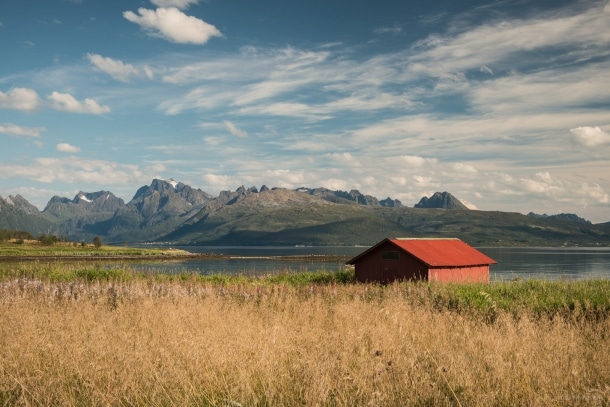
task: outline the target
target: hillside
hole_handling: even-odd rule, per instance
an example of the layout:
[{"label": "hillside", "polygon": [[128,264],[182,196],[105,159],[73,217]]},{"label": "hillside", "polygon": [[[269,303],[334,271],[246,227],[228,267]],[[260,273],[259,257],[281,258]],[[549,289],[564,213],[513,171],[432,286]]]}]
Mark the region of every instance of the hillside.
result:
[{"label": "hillside", "polygon": [[262,187],[240,187],[234,191],[223,191],[216,197],[176,181],[157,179],[139,189],[127,204],[106,190],[92,193],[79,192],[73,199],[53,197],[41,213],[22,197],[0,198],[0,228],[25,230],[35,235],[43,233],[65,236],[75,241],[89,241],[98,235],[107,243],[163,242],[174,244],[235,245],[370,245],[386,237],[456,237],[476,246],[513,246],[610,245],[610,223],[595,225],[572,214],[542,215],[470,210],[448,192],[438,193],[429,198],[424,196],[416,208],[405,207],[400,201],[390,198],[382,200],[356,191],[332,191],[325,188],[300,188],[296,190]]},{"label": "hillside", "polygon": [[26,231],[34,235],[38,235],[42,233],[47,233],[54,228],[54,223],[42,217],[37,209],[18,194],[16,197],[10,196],[5,199],[0,196],[0,229],[13,230],[21,230]]}]

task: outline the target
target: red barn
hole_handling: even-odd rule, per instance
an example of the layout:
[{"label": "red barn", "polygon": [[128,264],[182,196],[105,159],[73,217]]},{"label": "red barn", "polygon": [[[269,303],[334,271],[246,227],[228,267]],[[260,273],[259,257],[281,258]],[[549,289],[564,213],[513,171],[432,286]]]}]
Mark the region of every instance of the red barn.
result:
[{"label": "red barn", "polygon": [[432,281],[455,282],[489,282],[489,265],[498,263],[479,251],[458,239],[421,239],[397,238],[395,239],[385,239],[347,262],[355,267],[355,277],[358,282],[371,282],[388,283],[395,280],[407,280],[418,279]]}]

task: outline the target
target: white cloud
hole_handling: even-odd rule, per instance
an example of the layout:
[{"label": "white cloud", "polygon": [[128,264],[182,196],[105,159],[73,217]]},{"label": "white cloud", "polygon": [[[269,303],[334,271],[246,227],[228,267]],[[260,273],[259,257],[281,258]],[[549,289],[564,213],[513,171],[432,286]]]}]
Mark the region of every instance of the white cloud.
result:
[{"label": "white cloud", "polygon": [[[173,115],[189,109],[213,109],[228,105],[239,108],[232,113],[255,116],[261,115],[298,117],[315,121],[325,120],[346,112],[355,111],[371,111],[387,109],[412,109],[424,104],[412,100],[411,96],[400,87],[400,91],[381,90],[390,84],[394,85],[400,75],[393,69],[388,69],[385,64],[400,65],[383,57],[357,63],[345,58],[342,51],[334,55],[329,51],[306,51],[289,48],[274,50],[257,49],[250,47],[238,57],[221,55],[208,61],[189,64],[173,70],[163,78],[163,82],[183,84],[205,82],[205,86],[195,88],[185,95],[167,100],[159,105],[159,109]],[[301,90],[305,90],[306,97],[292,98]]]},{"label": "white cloud", "polygon": [[36,158],[30,162],[22,164],[7,163],[0,163],[0,178],[17,177],[24,178],[47,184],[58,182],[67,183],[77,183],[81,189],[83,184],[92,183],[107,188],[113,185],[123,185],[134,183],[150,182],[151,177],[156,177],[158,173],[151,167],[143,169],[136,165],[127,165],[109,161],[72,156],[68,159],[64,158]]},{"label": "white cloud", "polygon": [[[300,186],[306,185],[308,178],[306,174],[302,171],[297,171],[286,169],[276,169],[272,170],[266,170],[264,173],[266,179],[270,179],[274,181],[274,184],[284,188],[297,188]],[[328,178],[328,188],[335,188],[336,182]]]},{"label": "white cloud", "polygon": [[172,61],[171,66],[163,77],[162,82],[183,85],[193,83],[199,84],[202,81],[232,83],[242,83],[247,80],[252,81],[260,80],[266,78],[275,61],[270,56],[265,59],[243,53],[230,55],[224,54],[220,55],[216,55],[212,58],[205,58],[204,60],[187,58],[185,61]]},{"label": "white cloud", "polygon": [[[332,78],[323,74],[328,60],[331,55],[329,51],[302,51],[290,47],[270,52],[266,52],[255,49],[243,52],[244,62],[247,66],[253,63],[255,68],[261,68],[265,70],[262,81],[249,85],[246,92],[236,99],[235,105],[246,105],[262,99],[268,99],[300,89],[307,85],[331,82]],[[335,67],[333,72],[328,72],[333,76],[340,71]],[[244,72],[247,78],[249,71]]]},{"label": "white cloud", "polygon": [[[522,163],[525,157],[532,157],[534,162],[540,163],[540,148],[547,151],[561,149],[565,162],[568,157],[572,158],[578,151],[567,150],[557,143],[557,135],[565,133],[565,129],[583,122],[606,122],[610,117],[606,111],[538,112],[524,113],[516,115],[508,106],[505,112],[501,110],[479,116],[463,115],[432,116],[424,115],[398,116],[394,119],[367,123],[356,129],[350,130],[352,144],[361,148],[373,149],[377,151],[417,151],[417,155],[437,155],[442,151],[446,151],[448,155],[465,154],[475,154],[481,158],[505,158],[509,157]],[[369,146],[371,141],[385,141]],[[552,158],[551,154],[544,157]]]},{"label": "white cloud", "polygon": [[204,138],[204,141],[207,145],[212,146],[217,146],[221,144],[222,140],[222,139],[218,137],[213,137],[212,136]]},{"label": "white cloud", "polygon": [[526,191],[546,196],[557,196],[566,191],[564,186],[556,183],[552,178],[549,172],[539,172],[533,177],[520,179]]},{"label": "white cloud", "polygon": [[26,88],[14,88],[6,93],[0,92],[0,108],[6,108],[27,111],[34,111],[40,106],[40,99],[38,95],[34,90]]},{"label": "white cloud", "polygon": [[434,158],[426,158],[417,156],[403,155],[399,157],[405,167],[410,168],[420,168],[429,165],[436,165],[438,162],[438,160]]},{"label": "white cloud", "polygon": [[[310,120],[323,120],[341,112],[382,110],[388,108],[405,110],[422,104],[415,103],[407,93],[379,89],[395,81],[399,74],[393,69],[388,69],[385,64],[395,64],[382,58],[357,63],[344,58],[341,52],[334,54],[329,51],[310,51],[291,48],[267,50],[250,47],[237,56],[219,56],[204,62],[189,63],[179,68],[175,68],[163,77],[163,82],[181,84],[206,82],[205,86],[194,88],[186,95],[163,102],[159,108],[170,114],[175,114],[187,109],[210,109],[228,105],[240,108],[237,113],[244,115],[268,115],[301,117]],[[291,98],[299,90],[304,90],[308,97]]]},{"label": "white cloud", "polygon": [[221,37],[222,35],[216,27],[196,17],[188,16],[175,7],[169,8],[159,8],[155,10],[151,10],[143,8],[138,9],[139,15],[127,10],[123,14],[124,18],[139,25],[153,36],[157,36],[178,43],[205,44],[213,36]]},{"label": "white cloud", "polygon": [[[598,56],[600,47],[605,47],[610,41],[610,32],[607,28],[607,14],[601,12],[597,5],[584,12],[574,15],[567,11],[561,10],[554,15],[548,15],[541,19],[539,15],[529,19],[505,20],[472,28],[451,36],[432,35],[417,44],[414,50],[419,51],[412,59],[411,63],[418,63],[425,67],[427,73],[436,76],[442,73],[462,71],[501,62],[503,65],[514,66],[520,62],[527,63],[529,59],[528,52],[539,49],[554,47],[574,46],[579,48],[584,58],[593,58]],[[571,59],[575,56],[565,52],[566,57]]]},{"label": "white cloud", "polygon": [[240,138],[244,138],[248,137],[248,133],[245,131],[239,128],[233,123],[231,121],[225,120],[223,123],[225,128],[232,134]]},{"label": "white cloud", "polygon": [[99,115],[111,112],[109,106],[100,106],[94,99],[86,98],[84,102],[80,102],[71,95],[66,93],[53,92],[47,97],[52,103],[52,107],[57,110],[82,114],[92,114]]},{"label": "white cloud", "polygon": [[67,143],[58,143],[56,146],[56,150],[60,152],[69,153],[75,153],[80,152],[80,148],[69,144]]},{"label": "white cloud", "polygon": [[570,114],[574,114],[573,106],[585,106],[595,103],[606,103],[608,99],[606,84],[610,82],[610,62],[604,62],[580,68],[576,70],[566,69],[562,70],[544,69],[539,72],[528,74],[513,75],[492,80],[473,86],[468,90],[467,94],[472,104],[479,110],[498,112],[505,115],[520,112],[527,114],[531,114],[536,111],[549,111],[551,107],[560,108],[568,107]]},{"label": "white cloud", "polygon": [[214,89],[207,87],[198,87],[193,89],[185,95],[182,95],[173,99],[168,99],[161,103],[158,108],[163,111],[168,115],[174,115],[179,114],[188,109],[210,109],[229,104],[233,98],[236,91],[228,90],[214,92]]},{"label": "white cloud", "polygon": [[[425,186],[431,183],[432,182],[432,178],[428,176],[414,175],[413,174],[413,178],[417,184],[421,184],[421,185]],[[406,183],[402,184],[405,185],[406,185]]]},{"label": "white cloud", "polygon": [[100,70],[108,74],[115,79],[122,82],[129,82],[130,78],[140,76],[144,74],[150,78],[153,76],[152,71],[146,66],[142,72],[130,64],[126,64],[119,60],[115,60],[111,58],[102,56],[98,54],[87,54],[87,57],[90,62]]},{"label": "white cloud", "polygon": [[192,4],[198,4],[201,0],[151,0],[152,4],[158,7],[164,8],[173,7],[180,9],[186,9]]},{"label": "white cloud", "polygon": [[20,136],[31,137],[39,137],[41,133],[46,130],[44,127],[33,128],[22,126],[18,126],[14,124],[10,123],[0,124],[0,134],[5,134],[11,136],[15,136],[22,137]]},{"label": "white cloud", "polygon": [[345,166],[352,167],[361,167],[360,161],[355,158],[351,153],[347,152],[341,153],[332,153],[325,155],[330,159],[331,163],[335,164],[341,164]]},{"label": "white cloud", "polygon": [[208,189],[209,187],[212,191],[231,190],[235,189],[235,177],[230,176],[226,175],[221,175],[213,174],[209,173],[202,176],[202,178]]},{"label": "white cloud", "polygon": [[320,107],[312,106],[302,103],[278,102],[280,103],[261,104],[245,107],[238,110],[239,113],[243,115],[263,115],[284,116],[299,117],[311,120],[323,120],[331,117],[327,115],[323,115],[324,111]]},{"label": "white cloud", "polygon": [[485,73],[491,75],[493,75],[493,70],[487,66],[483,65],[480,69],[480,72]]},{"label": "white cloud", "polygon": [[154,73],[152,69],[148,66],[147,67],[146,65],[142,68],[145,75],[148,79],[153,79],[154,77]]},{"label": "white cloud", "polygon": [[307,78],[297,78],[274,79],[254,84],[249,86],[249,91],[239,97],[235,102],[236,105],[244,105],[253,103],[262,99],[268,99],[283,94],[287,93],[311,83],[312,81]]},{"label": "white cloud", "polygon": [[579,127],[570,129],[570,131],[575,137],[579,142],[588,147],[597,147],[606,144],[610,144],[610,134],[607,133],[600,129],[600,127]]},{"label": "white cloud", "polygon": [[397,95],[370,89],[368,92],[356,92],[345,98],[335,100],[324,105],[320,106],[323,110],[327,110],[329,113],[342,110],[355,111],[368,111],[393,108],[402,109],[412,108],[416,104],[406,95]]},{"label": "white cloud", "polygon": [[477,173],[477,169],[473,166],[468,164],[460,163],[455,163],[450,165],[455,172],[461,174],[475,174]]},{"label": "white cloud", "polygon": [[588,183],[584,183],[577,185],[577,196],[581,197],[583,207],[586,206],[588,201],[596,202],[606,206],[610,201],[610,195],[602,189],[600,185],[594,184],[592,185]]},{"label": "white cloud", "polygon": [[587,182],[575,182],[564,179],[554,179],[549,172],[539,172],[533,176],[521,179],[522,192],[526,193],[532,193],[546,199],[551,199],[551,204],[559,202],[566,204],[577,205],[583,207],[590,205],[607,205],[610,201],[610,195],[597,184],[592,185]]},{"label": "white cloud", "polygon": [[379,27],[374,30],[374,33],[379,34],[391,34],[396,35],[401,33],[402,31],[402,27],[398,25],[393,25],[395,26],[387,26]]}]

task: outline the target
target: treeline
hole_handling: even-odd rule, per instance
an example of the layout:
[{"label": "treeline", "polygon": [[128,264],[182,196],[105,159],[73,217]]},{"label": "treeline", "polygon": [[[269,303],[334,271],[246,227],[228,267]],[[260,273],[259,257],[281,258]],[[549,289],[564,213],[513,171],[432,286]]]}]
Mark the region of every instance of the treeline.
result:
[{"label": "treeline", "polygon": [[[59,242],[65,242],[69,243],[71,242],[66,236],[60,237],[55,235],[42,233],[36,238],[30,233],[25,231],[13,230],[0,229],[0,242],[4,242],[8,241],[13,240],[18,244],[23,244],[27,240],[31,241],[36,239],[40,244],[47,245],[53,245]],[[101,245],[101,239],[98,237],[92,242],[98,247]],[[80,242],[80,244],[84,245],[84,242]],[[74,244],[78,244],[75,241]]]},{"label": "treeline", "polygon": [[13,230],[0,229],[0,242],[4,242],[13,239],[19,241],[30,240],[34,240],[34,237],[28,232],[23,231]]},{"label": "treeline", "polygon": [[48,235],[43,233],[39,235],[37,239],[41,244],[46,245],[54,245],[55,243],[62,242],[70,242],[70,240],[66,237],[58,237],[54,235]]}]

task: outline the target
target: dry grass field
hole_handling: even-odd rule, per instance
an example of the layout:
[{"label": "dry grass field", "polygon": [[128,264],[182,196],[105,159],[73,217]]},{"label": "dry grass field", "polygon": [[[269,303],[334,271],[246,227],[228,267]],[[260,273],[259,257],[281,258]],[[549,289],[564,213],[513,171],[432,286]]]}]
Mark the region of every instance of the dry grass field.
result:
[{"label": "dry grass field", "polygon": [[585,318],[586,306],[573,308],[567,314],[550,317],[523,310],[515,313],[489,306],[494,318],[486,314],[461,312],[438,306],[438,299],[427,284],[401,283],[385,287],[350,284],[258,284],[254,282],[217,283],[188,279],[122,278],[64,281],[19,277],[0,280],[0,405],[117,406],[414,406],[569,406],[580,405],[601,406],[610,404],[610,318]]}]

